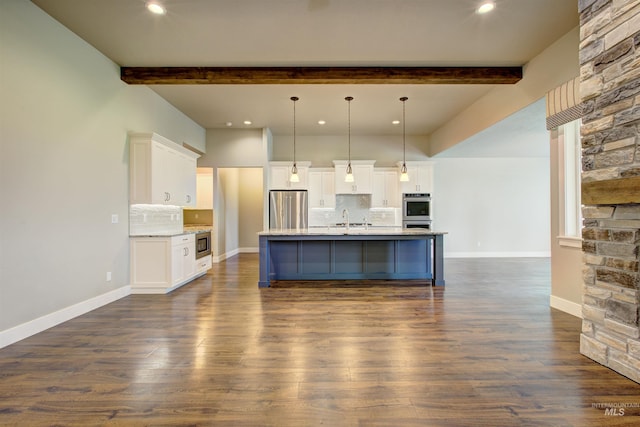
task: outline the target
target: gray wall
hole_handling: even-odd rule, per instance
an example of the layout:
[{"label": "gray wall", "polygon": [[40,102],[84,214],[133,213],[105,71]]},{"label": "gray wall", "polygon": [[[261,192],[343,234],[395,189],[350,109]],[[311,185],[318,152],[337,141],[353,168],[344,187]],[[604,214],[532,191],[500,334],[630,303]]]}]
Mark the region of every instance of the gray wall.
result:
[{"label": "gray wall", "polygon": [[[0,182],[0,347],[6,330],[129,286],[128,193],[128,131],[156,132],[177,142],[185,142],[204,151],[206,131],[146,87],[127,86],[120,80],[117,66],[30,2],[23,0],[2,0],[0,7]],[[111,224],[111,214],[119,215],[119,224]],[[107,271],[112,272],[112,281],[106,282]]]}]

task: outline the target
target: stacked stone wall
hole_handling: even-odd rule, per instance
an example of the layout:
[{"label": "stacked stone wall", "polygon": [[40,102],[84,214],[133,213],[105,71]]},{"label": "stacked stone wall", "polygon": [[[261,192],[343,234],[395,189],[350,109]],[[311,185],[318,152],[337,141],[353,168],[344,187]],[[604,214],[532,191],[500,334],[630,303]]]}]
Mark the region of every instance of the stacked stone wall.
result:
[{"label": "stacked stone wall", "polygon": [[[580,92],[585,110],[581,129],[582,141],[582,182],[599,181],[640,175],[640,149],[639,145],[640,115],[640,0],[579,0],[581,30],[580,57]],[[639,264],[640,222],[640,205],[623,204],[619,205],[596,205],[583,207],[584,226],[583,231],[584,288],[583,295],[583,324],[580,343],[581,353],[640,383]]]}]

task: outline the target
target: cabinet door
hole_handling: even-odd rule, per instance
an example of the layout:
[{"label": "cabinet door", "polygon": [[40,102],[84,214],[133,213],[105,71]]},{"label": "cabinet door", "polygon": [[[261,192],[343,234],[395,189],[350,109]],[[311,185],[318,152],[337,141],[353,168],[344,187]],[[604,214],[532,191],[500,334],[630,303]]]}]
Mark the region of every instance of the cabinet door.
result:
[{"label": "cabinet door", "polygon": [[290,189],[289,174],[290,176],[290,168],[283,166],[270,166],[270,189],[277,190],[283,190]]},{"label": "cabinet door", "polygon": [[335,176],[334,172],[330,172],[322,172],[321,183],[322,181],[322,207],[329,208],[335,208]]},{"label": "cabinet door", "polygon": [[336,165],[335,170],[335,194],[371,194],[373,186],[373,165],[354,165],[352,162],[352,171],[354,178],[354,182],[345,182],[346,172],[346,165]]},{"label": "cabinet door", "polygon": [[321,208],[323,203],[323,173],[318,171],[310,171],[308,175],[308,181],[309,185],[308,192],[309,208]]},{"label": "cabinet door", "polygon": [[373,177],[372,207],[381,208],[394,208],[400,205],[398,193],[399,181],[397,172],[393,171],[374,171]]},{"label": "cabinet door", "polygon": [[373,189],[373,166],[367,165],[354,165],[352,166],[354,177],[354,181],[355,187],[354,192],[358,194],[371,194]]},{"label": "cabinet door", "polygon": [[335,186],[334,188],[336,194],[350,194],[354,192],[354,186],[355,182],[345,182],[346,172],[346,165],[335,165],[334,182]]},{"label": "cabinet door", "polygon": [[151,181],[152,203],[163,204],[176,204],[171,201],[172,193],[175,198],[175,193],[174,174],[172,166],[175,164],[177,153],[160,143],[153,142],[151,150]]},{"label": "cabinet door", "polygon": [[407,169],[409,177],[409,182],[403,182],[401,186],[402,193],[432,193],[432,166],[426,165],[424,166],[408,166]]},{"label": "cabinet door", "polygon": [[187,280],[195,275],[195,240],[192,235],[184,235],[175,237],[172,244],[171,260],[172,270],[172,285],[175,285],[186,280]]},{"label": "cabinet door", "polygon": [[335,190],[334,192],[335,183],[334,172],[324,171],[308,171],[308,185],[309,207],[312,208],[335,208]]},{"label": "cabinet door", "polygon": [[178,154],[179,170],[179,175],[176,179],[176,182],[179,182],[179,188],[176,189],[177,193],[177,201],[180,206],[192,207],[196,206],[197,183],[196,172],[197,168],[196,159],[194,159],[184,155]]},{"label": "cabinet door", "polygon": [[395,171],[386,171],[385,174],[385,180],[384,185],[385,193],[386,207],[393,208],[397,208],[401,206],[401,203],[399,193],[399,174]]},{"label": "cabinet door", "polygon": [[376,171],[373,175],[373,187],[374,189],[372,193],[371,203],[372,207],[377,208],[386,207],[385,177],[385,172],[380,171]]},{"label": "cabinet door", "polygon": [[193,241],[184,245],[185,249],[183,259],[183,266],[184,278],[187,279],[192,278],[196,273],[195,245],[195,241]]}]

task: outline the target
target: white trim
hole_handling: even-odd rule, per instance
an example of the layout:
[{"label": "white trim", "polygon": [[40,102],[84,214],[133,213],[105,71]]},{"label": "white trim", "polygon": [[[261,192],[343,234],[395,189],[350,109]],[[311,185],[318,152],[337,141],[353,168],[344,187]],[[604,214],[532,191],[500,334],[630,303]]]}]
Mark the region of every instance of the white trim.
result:
[{"label": "white trim", "polygon": [[218,263],[241,253],[259,253],[259,247],[247,247],[245,248],[238,248],[217,256],[211,258],[213,263]]},{"label": "white trim", "polygon": [[79,316],[130,295],[132,289],[128,285],[89,299],[35,319],[9,329],[0,332],[0,348],[2,348],[24,339]]},{"label": "white trim", "polygon": [[582,305],[559,297],[552,295],[550,297],[550,307],[554,308],[582,319]]},{"label": "white trim", "polygon": [[582,248],[582,238],[578,237],[570,236],[557,236],[558,244],[561,246],[565,247]]},{"label": "white trim", "polygon": [[540,252],[445,252],[444,255],[445,258],[549,258],[551,255],[550,251],[542,251]]},{"label": "white trim", "polygon": [[236,249],[214,257],[212,257],[212,262],[217,263],[221,262],[238,254],[240,250],[236,248]]}]

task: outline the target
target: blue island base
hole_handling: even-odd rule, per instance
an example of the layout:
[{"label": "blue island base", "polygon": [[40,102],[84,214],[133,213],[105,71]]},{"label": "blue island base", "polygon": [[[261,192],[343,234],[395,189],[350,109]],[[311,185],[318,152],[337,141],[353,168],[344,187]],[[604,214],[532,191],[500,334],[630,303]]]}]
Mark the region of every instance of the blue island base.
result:
[{"label": "blue island base", "polygon": [[260,287],[269,287],[271,281],[356,280],[429,280],[435,285],[444,286],[442,275],[442,235],[402,236],[311,236],[260,235]]}]

